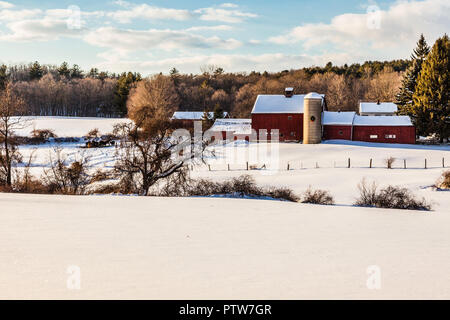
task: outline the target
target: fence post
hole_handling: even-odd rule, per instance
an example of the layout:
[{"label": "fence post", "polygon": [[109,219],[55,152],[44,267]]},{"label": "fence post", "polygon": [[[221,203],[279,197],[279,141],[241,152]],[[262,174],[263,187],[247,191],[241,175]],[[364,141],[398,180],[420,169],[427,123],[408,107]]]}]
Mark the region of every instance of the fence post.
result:
[{"label": "fence post", "polygon": [[370,162],[370,168],[372,168],[372,163],[373,159],[371,157]]},{"label": "fence post", "polygon": [[405,158],[404,161],[404,169],[407,169],[407,163]]},{"label": "fence post", "polygon": [[246,163],[246,169],[248,172],[249,169],[249,165],[247,161]]},{"label": "fence post", "polygon": [[211,171],[211,167],[208,163],[208,167],[209,171]]},{"label": "fence post", "polygon": [[351,166],[351,160],[352,159],[348,158],[348,168],[352,167]]},{"label": "fence post", "polygon": [[228,171],[230,171],[230,165],[228,163]]},{"label": "fence post", "polygon": [[427,169],[427,159],[425,159],[424,165],[425,163],[424,168]]},{"label": "fence post", "polygon": [[445,168],[445,159],[443,156],[442,161],[442,167]]},{"label": "fence post", "polygon": [[288,161],[287,166],[287,171],[291,170],[290,169],[290,165]]}]

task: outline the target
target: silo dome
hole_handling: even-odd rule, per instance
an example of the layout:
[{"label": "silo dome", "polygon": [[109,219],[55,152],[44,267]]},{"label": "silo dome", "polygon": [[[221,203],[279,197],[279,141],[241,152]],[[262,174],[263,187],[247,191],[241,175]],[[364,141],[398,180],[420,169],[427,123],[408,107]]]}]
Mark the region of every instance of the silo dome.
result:
[{"label": "silo dome", "polygon": [[322,105],[323,96],[317,93],[313,92],[308,94],[304,97],[304,115],[303,122],[304,120],[303,144],[316,144],[321,143],[322,139],[322,119],[323,103]]}]

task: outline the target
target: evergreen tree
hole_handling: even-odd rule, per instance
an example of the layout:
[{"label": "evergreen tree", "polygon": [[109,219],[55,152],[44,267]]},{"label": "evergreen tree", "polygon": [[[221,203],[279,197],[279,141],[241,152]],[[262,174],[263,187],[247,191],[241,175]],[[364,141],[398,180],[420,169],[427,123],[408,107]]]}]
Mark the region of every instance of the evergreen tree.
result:
[{"label": "evergreen tree", "polygon": [[5,65],[1,65],[0,68],[0,91],[4,90],[6,88],[7,80],[8,82],[7,66]]},{"label": "evergreen tree", "polygon": [[98,68],[91,68],[91,69],[88,74],[89,79],[90,78],[94,78],[95,79],[99,77],[99,72]]},{"label": "evergreen tree", "polygon": [[115,91],[114,95],[114,99],[115,111],[121,116],[127,115],[127,107],[126,105],[129,93],[131,89],[134,84],[142,79],[140,73],[133,73],[130,72],[126,73],[122,73],[117,82]]},{"label": "evergreen tree", "polygon": [[221,108],[219,103],[218,102],[215,106],[214,111],[214,122],[217,119],[223,119],[225,117],[223,109]]},{"label": "evergreen tree", "polygon": [[31,65],[29,72],[30,78],[32,80],[38,80],[42,77],[44,73],[44,69],[43,68],[39,63],[40,62],[36,61]]},{"label": "evergreen tree", "polygon": [[72,68],[70,70],[70,75],[72,79],[79,79],[83,78],[83,72],[77,64],[74,64]]},{"label": "evergreen tree", "polygon": [[423,35],[422,34],[411,56],[412,63],[405,73],[400,90],[396,97],[396,103],[399,109],[399,114],[411,115],[413,106],[412,104],[413,100],[413,95],[415,91],[416,86],[418,77],[422,68],[423,63],[429,53],[430,49]]},{"label": "evergreen tree", "polygon": [[57,69],[58,73],[61,77],[69,78],[70,76],[70,70],[67,62],[63,62],[59,68]]},{"label": "evergreen tree", "polygon": [[441,142],[450,136],[450,126],[449,122],[450,108],[449,104],[450,86],[450,41],[447,34],[442,37],[437,39],[430,53],[424,63],[418,78],[416,89],[413,98],[414,109],[413,110],[417,125],[418,133],[422,135],[437,134]]}]

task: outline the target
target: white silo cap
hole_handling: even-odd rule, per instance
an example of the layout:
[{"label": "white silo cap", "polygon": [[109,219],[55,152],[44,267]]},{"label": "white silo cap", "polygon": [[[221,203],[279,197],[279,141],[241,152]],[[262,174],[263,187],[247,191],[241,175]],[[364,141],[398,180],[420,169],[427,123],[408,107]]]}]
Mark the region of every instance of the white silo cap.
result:
[{"label": "white silo cap", "polygon": [[319,100],[323,99],[323,96],[317,93],[313,92],[309,93],[303,98],[306,99],[321,99]]}]

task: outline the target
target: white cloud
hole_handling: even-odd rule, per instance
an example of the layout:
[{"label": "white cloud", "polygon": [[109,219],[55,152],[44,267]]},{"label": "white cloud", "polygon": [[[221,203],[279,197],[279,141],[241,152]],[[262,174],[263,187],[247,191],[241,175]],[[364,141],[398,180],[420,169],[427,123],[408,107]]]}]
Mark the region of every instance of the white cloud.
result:
[{"label": "white cloud", "polygon": [[145,74],[151,74],[170,70],[173,66],[185,73],[198,73],[202,65],[217,65],[223,67],[226,71],[233,72],[249,71],[253,70],[258,71],[278,71],[286,69],[297,68],[314,65],[323,65],[333,57],[337,63],[344,63],[352,58],[345,54],[334,55],[326,54],[320,56],[298,55],[291,55],[279,53],[273,54],[252,55],[238,54],[220,54],[206,55],[184,56],[163,59],[139,60],[129,60],[112,56],[102,56],[107,60],[97,66],[99,67],[114,71],[131,70],[139,71]]},{"label": "white cloud", "polygon": [[194,12],[200,15],[200,19],[206,21],[217,21],[229,23],[239,23],[249,18],[254,18],[258,17],[258,15],[251,13],[244,12],[237,9],[237,5],[229,4],[224,4],[217,8],[211,7],[207,8],[203,8],[195,10]]},{"label": "white cloud", "polygon": [[3,9],[5,10],[0,10],[0,21],[19,21],[21,20],[33,18],[39,15],[42,15],[43,12],[39,9],[31,9],[15,10]]},{"label": "white cloud", "polygon": [[206,31],[228,31],[233,29],[233,27],[229,25],[217,25],[215,26],[197,26],[186,29],[187,32]]},{"label": "white cloud", "polygon": [[173,9],[167,8],[163,8],[152,6],[146,4],[138,5],[133,5],[126,3],[122,3],[127,9],[107,13],[107,15],[120,23],[131,23],[134,19],[155,20],[178,20],[180,21],[189,19],[192,17],[191,13],[187,10]]},{"label": "white cloud", "polygon": [[81,35],[86,30],[82,29],[70,29],[67,24],[66,20],[44,18],[41,20],[24,20],[7,24],[7,27],[13,32],[9,34],[0,34],[0,40],[5,41],[45,41],[56,40],[62,37],[72,37]]},{"label": "white cloud", "polygon": [[[308,49],[328,45],[345,52],[359,51],[368,57],[381,56],[392,58],[400,56],[406,58],[422,32],[431,41],[450,29],[450,2],[446,0],[426,0],[424,1],[403,1],[392,4],[388,9],[375,13],[353,14],[343,14],[335,17],[328,23],[305,24],[293,29],[285,35],[271,38],[271,42],[279,44],[288,44],[300,42]],[[370,23],[379,17],[379,28],[367,27],[377,25]]]},{"label": "white cloud", "polygon": [[14,4],[8,2],[2,1],[0,1],[0,9],[3,9],[10,8],[14,7]]},{"label": "white cloud", "polygon": [[203,49],[223,49],[230,50],[241,46],[241,42],[234,39],[222,39],[218,37],[206,37],[195,35],[185,31],[173,30],[168,29],[164,30],[153,29],[147,30],[118,29],[113,27],[103,27],[88,33],[83,39],[93,45],[107,48],[115,50],[119,52],[129,52],[141,50],[161,49],[166,50]]}]

